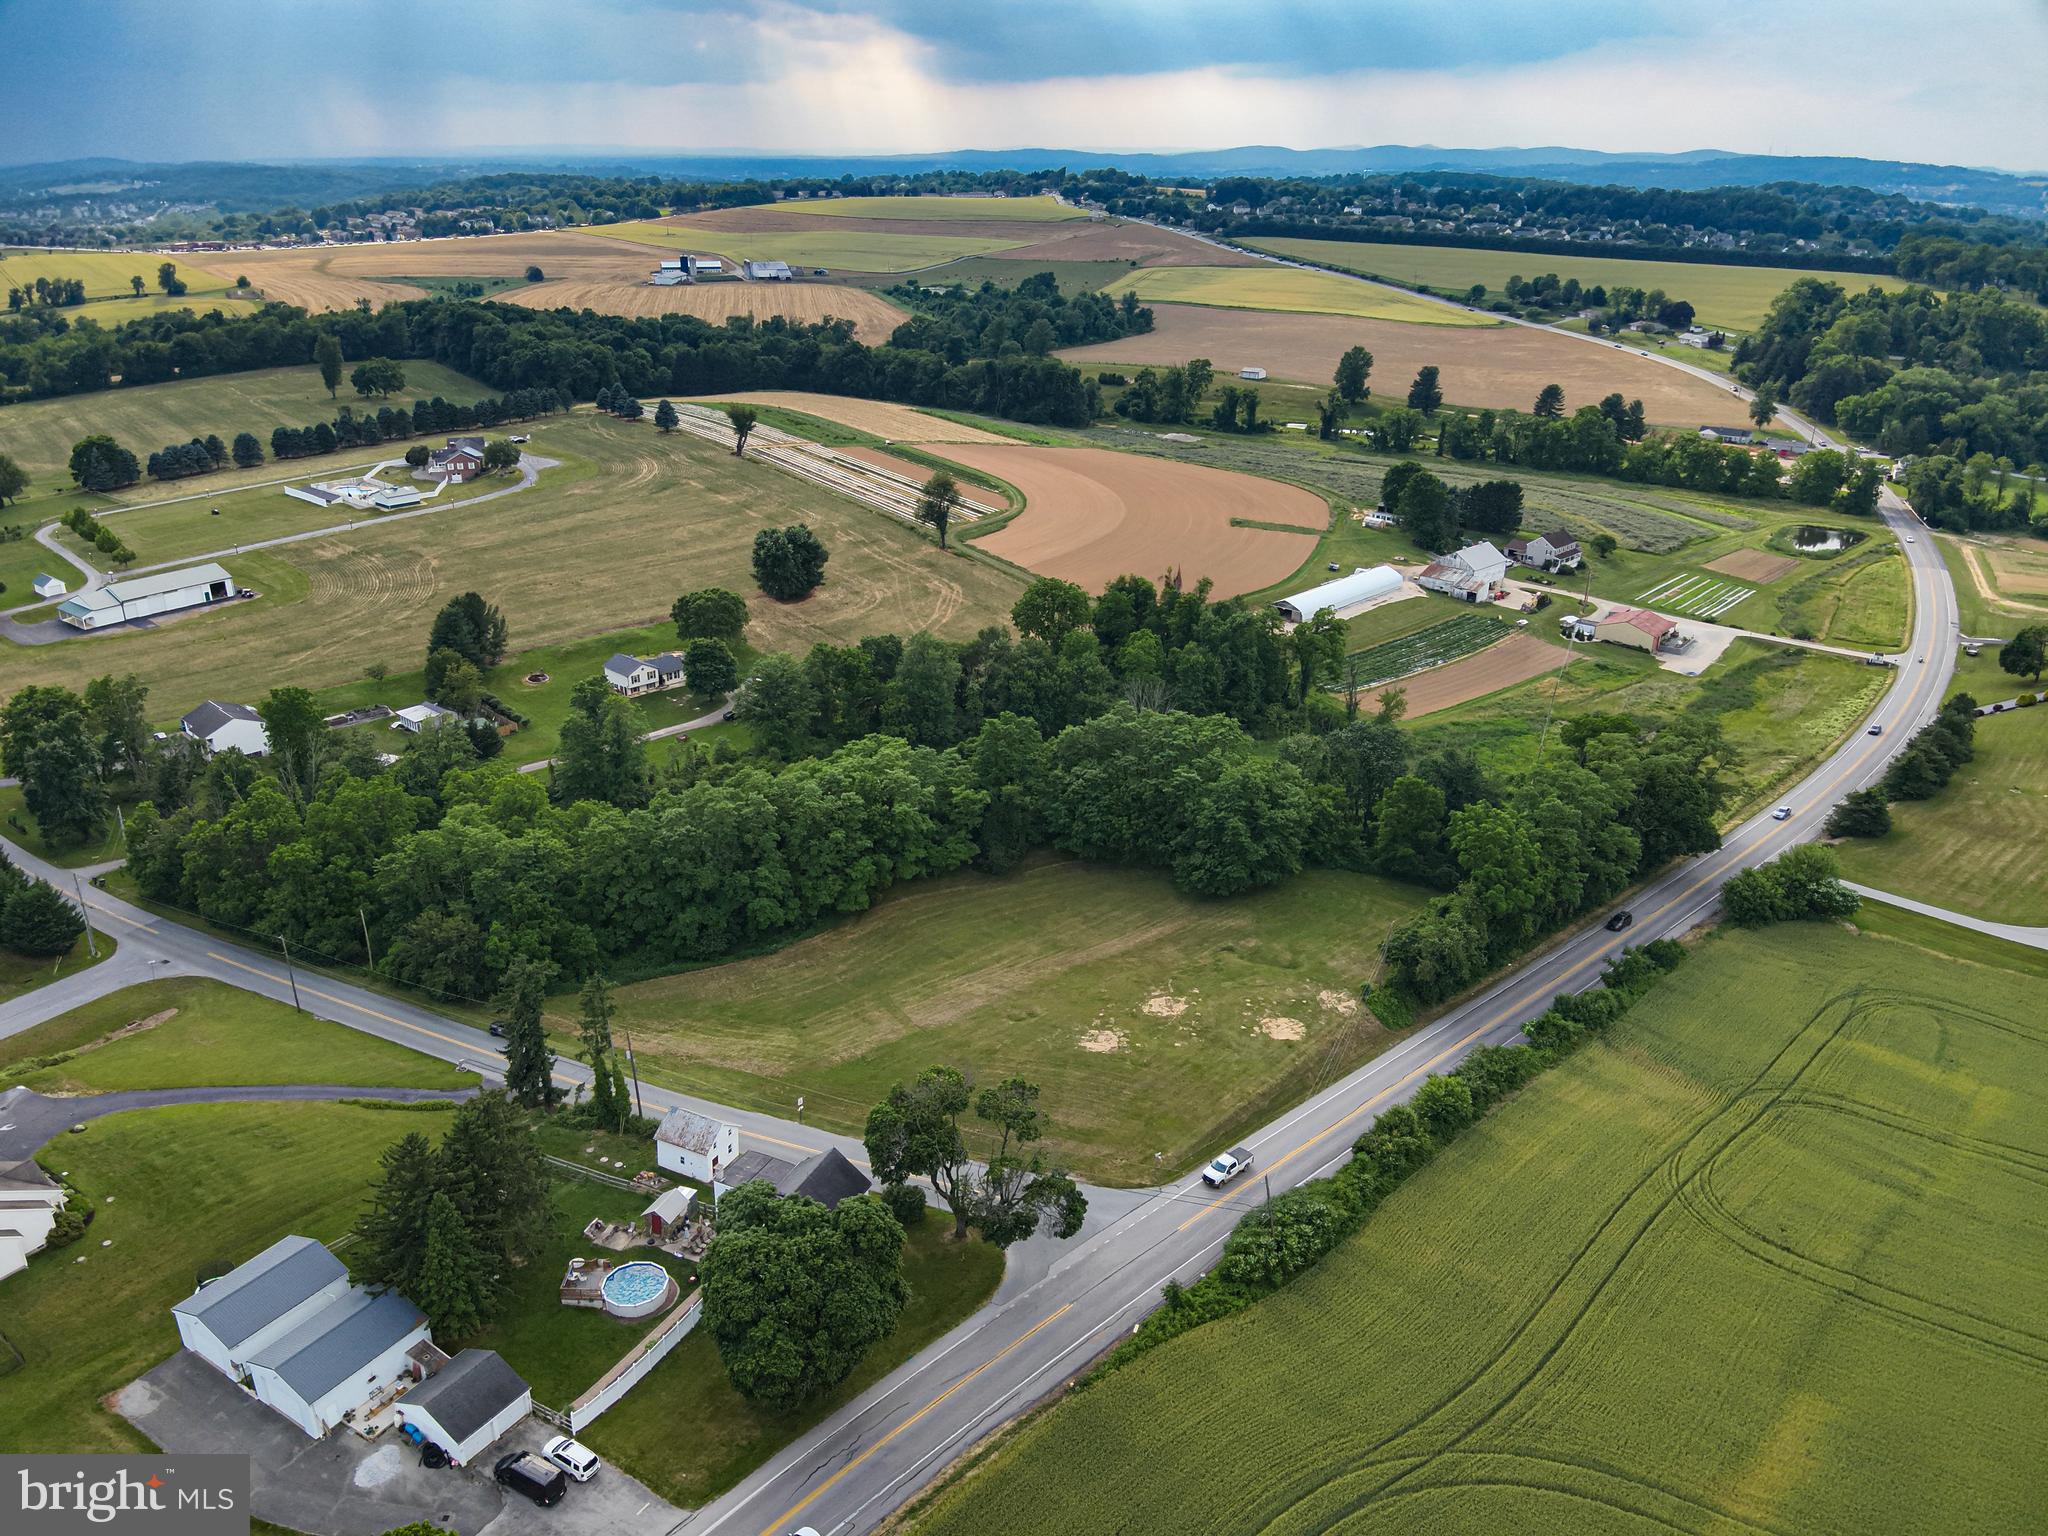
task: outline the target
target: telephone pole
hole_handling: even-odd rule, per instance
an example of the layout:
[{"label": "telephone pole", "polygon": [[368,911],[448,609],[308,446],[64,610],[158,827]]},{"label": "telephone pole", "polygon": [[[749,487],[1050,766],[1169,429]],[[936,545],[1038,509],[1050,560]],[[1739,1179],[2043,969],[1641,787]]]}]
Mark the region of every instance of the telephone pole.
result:
[{"label": "telephone pole", "polygon": [[290,958],[288,939],[280,933],[279,939],[287,969],[292,998],[292,1004],[296,1012],[303,1012],[296,983],[295,972]]},{"label": "telephone pole", "polygon": [[84,897],[81,877],[74,872],[74,885],[81,914],[85,927],[89,956],[96,959],[97,954],[94,930],[90,919],[89,908]]}]

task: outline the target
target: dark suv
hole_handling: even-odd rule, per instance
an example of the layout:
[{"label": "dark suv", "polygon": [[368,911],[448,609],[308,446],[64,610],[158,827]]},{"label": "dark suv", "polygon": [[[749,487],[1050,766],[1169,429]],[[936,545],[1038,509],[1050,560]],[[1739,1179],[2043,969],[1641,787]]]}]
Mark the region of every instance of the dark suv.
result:
[{"label": "dark suv", "polygon": [[558,1503],[564,1496],[568,1481],[564,1472],[534,1453],[521,1451],[513,1453],[499,1459],[495,1465],[495,1478],[498,1483],[529,1498],[537,1505],[545,1507]]},{"label": "dark suv", "polygon": [[1611,932],[1620,932],[1631,926],[1633,922],[1633,916],[1631,912],[1625,910],[1617,912],[1610,917],[1605,925],[1606,929]]}]

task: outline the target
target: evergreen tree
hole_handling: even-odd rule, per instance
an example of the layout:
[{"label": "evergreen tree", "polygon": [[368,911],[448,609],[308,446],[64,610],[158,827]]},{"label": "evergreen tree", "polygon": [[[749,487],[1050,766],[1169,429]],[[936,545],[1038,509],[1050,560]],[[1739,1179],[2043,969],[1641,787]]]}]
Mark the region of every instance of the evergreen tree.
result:
[{"label": "evergreen tree", "polygon": [[343,358],[339,340],[331,331],[321,335],[315,346],[314,360],[319,370],[323,385],[329,390],[331,398],[335,395],[341,380]]},{"label": "evergreen tree", "polygon": [[68,953],[85,929],[79,909],[51,885],[42,881],[32,881],[8,895],[0,911],[0,943],[19,954],[36,958],[54,957]]},{"label": "evergreen tree", "polygon": [[661,433],[666,434],[673,432],[679,424],[679,415],[671,401],[665,398],[658,402],[654,417],[654,424]]},{"label": "evergreen tree", "polygon": [[494,1300],[489,1268],[490,1259],[479,1246],[452,1200],[444,1193],[434,1193],[427,1208],[418,1273],[405,1293],[427,1316],[436,1333],[445,1338],[460,1339],[476,1332],[486,1319]]},{"label": "evergreen tree", "polygon": [[440,1169],[435,1150],[424,1134],[413,1130],[385,1149],[370,1206],[356,1226],[363,1248],[358,1270],[371,1285],[398,1291],[420,1302],[415,1290],[425,1246],[429,1210],[437,1199],[447,1199],[440,1191]]},{"label": "evergreen tree", "polygon": [[629,1106],[619,1095],[618,1073],[613,1058],[613,1043],[610,1024],[614,1009],[611,984],[603,977],[594,973],[585,980],[580,999],[581,1008],[580,1027],[583,1059],[592,1072],[590,1107],[592,1117],[603,1127],[615,1131],[621,1130]]},{"label": "evergreen tree", "polygon": [[494,1005],[506,1020],[505,1081],[507,1090],[522,1105],[531,1108],[551,1109],[563,1093],[553,1076],[554,1057],[546,1038],[542,1010],[552,964],[519,956],[506,967],[504,983]]}]

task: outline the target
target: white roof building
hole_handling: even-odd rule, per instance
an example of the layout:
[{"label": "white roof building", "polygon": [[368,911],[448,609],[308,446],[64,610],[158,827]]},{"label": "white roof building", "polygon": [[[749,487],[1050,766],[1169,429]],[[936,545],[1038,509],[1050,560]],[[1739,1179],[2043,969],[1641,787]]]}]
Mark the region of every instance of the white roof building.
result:
[{"label": "white roof building", "polygon": [[69,590],[65,581],[54,575],[43,573],[36,576],[33,582],[33,590],[37,596],[45,598],[64,596]]},{"label": "white roof building", "polygon": [[67,1199],[65,1189],[30,1158],[11,1164],[0,1164],[0,1280],[25,1267],[30,1255],[44,1247],[55,1220]]},{"label": "white roof building", "polygon": [[233,598],[236,588],[230,573],[218,563],[208,563],[176,571],[159,572],[112,582],[77,595],[59,606],[58,617],[79,629],[93,630]]},{"label": "white roof building", "polygon": [[395,710],[392,728],[418,733],[432,723],[441,720],[455,719],[454,712],[430,701],[412,705]]},{"label": "white roof building", "polygon": [[1482,541],[1440,557],[1418,574],[1417,583],[1425,588],[1472,602],[1489,601],[1504,579],[1510,563],[1506,554],[1488,542]]},{"label": "white roof building", "polygon": [[1403,584],[1401,575],[1390,565],[1382,564],[1371,567],[1359,567],[1349,574],[1327,581],[1305,591],[1277,600],[1273,605],[1289,623],[1301,623],[1327,607],[1342,617],[1358,606],[1399,591]]}]

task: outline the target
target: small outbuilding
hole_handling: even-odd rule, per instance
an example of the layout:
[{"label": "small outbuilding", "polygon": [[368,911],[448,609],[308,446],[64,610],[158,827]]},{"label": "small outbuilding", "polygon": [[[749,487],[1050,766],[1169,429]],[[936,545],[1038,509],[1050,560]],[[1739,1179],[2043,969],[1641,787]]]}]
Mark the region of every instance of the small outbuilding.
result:
[{"label": "small outbuilding", "polygon": [[47,598],[61,597],[67,594],[69,589],[65,581],[56,576],[44,573],[36,576],[33,582],[33,590],[38,597]]},{"label": "small outbuilding", "polygon": [[1648,610],[1623,607],[1600,616],[1595,623],[1595,635],[1598,640],[1651,652],[1681,648],[1688,643],[1681,634],[1676,621]]},{"label": "small outbuilding", "polygon": [[658,1167],[701,1184],[714,1184],[739,1155],[738,1127],[679,1107],[670,1110],[657,1127],[655,1138]]},{"label": "small outbuilding", "polygon": [[395,1406],[399,1424],[414,1431],[423,1442],[437,1444],[459,1465],[475,1463],[501,1437],[531,1413],[530,1387],[494,1350],[463,1349],[424,1382],[410,1390]]},{"label": "small outbuilding", "polygon": [[429,701],[401,708],[394,712],[392,727],[416,734],[438,722],[456,719],[453,712],[438,704]]},{"label": "small outbuilding", "polygon": [[664,1239],[686,1226],[696,1198],[696,1191],[688,1186],[680,1185],[663,1192],[653,1200],[641,1214],[646,1223],[650,1236],[658,1240]]}]

